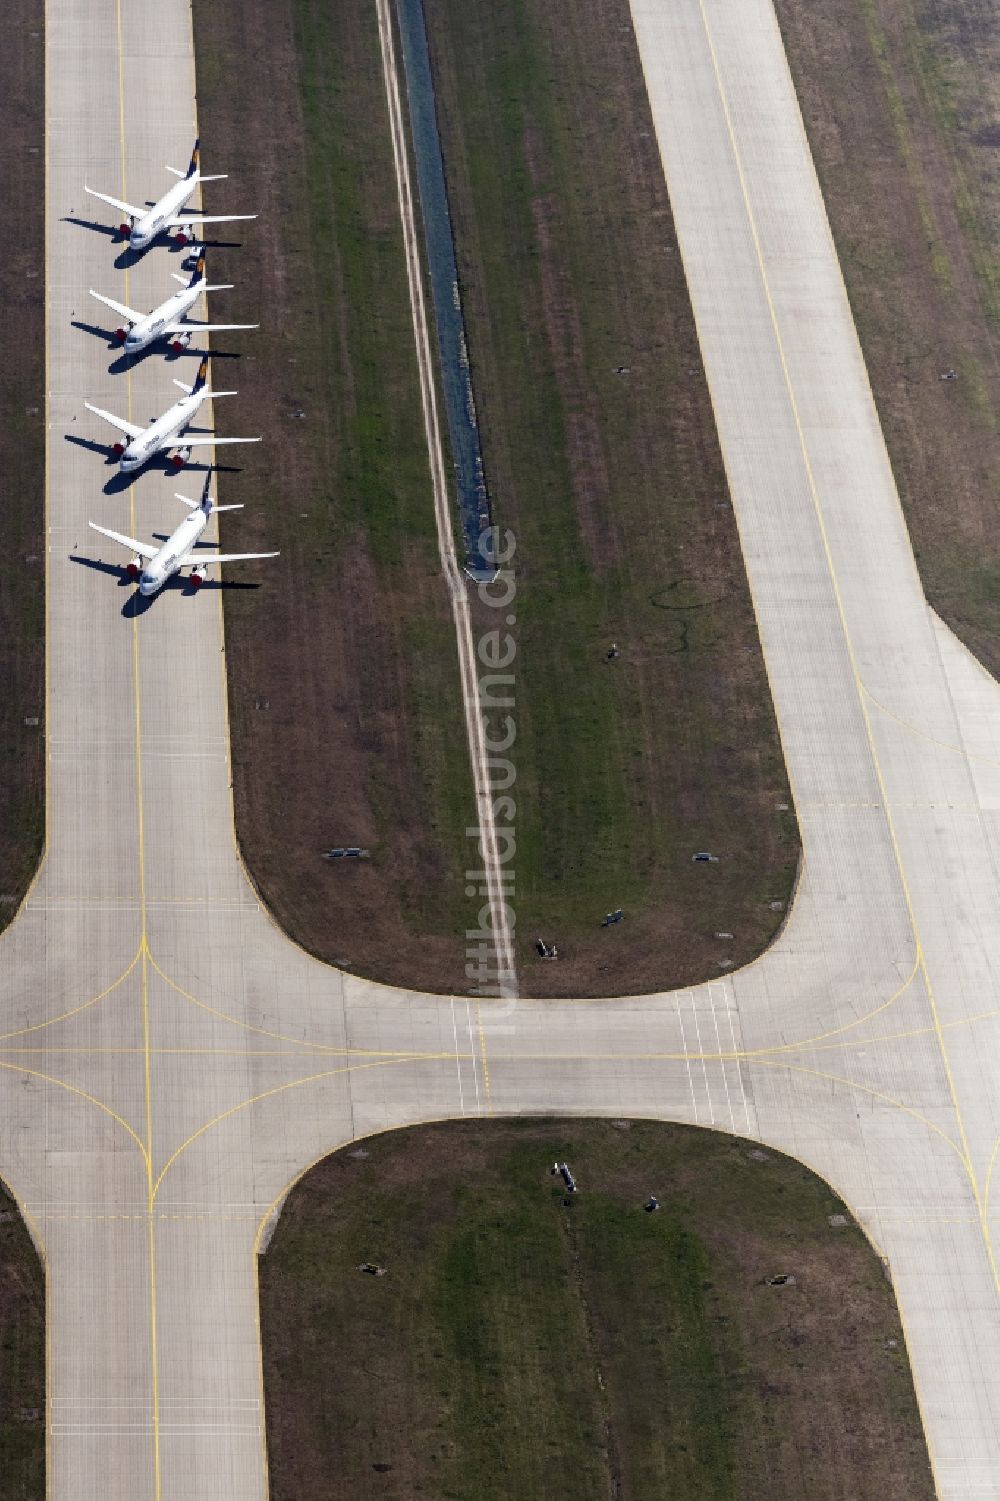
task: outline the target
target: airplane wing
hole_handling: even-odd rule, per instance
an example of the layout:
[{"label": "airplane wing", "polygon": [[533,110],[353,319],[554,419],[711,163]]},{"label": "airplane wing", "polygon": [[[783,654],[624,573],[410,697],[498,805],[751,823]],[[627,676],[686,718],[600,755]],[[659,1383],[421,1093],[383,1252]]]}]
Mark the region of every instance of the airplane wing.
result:
[{"label": "airplane wing", "polygon": [[221,445],[261,442],[261,437],[190,437],[185,433],[181,438],[172,438],[165,443],[165,447],[213,447]]},{"label": "airplane wing", "polygon": [[152,559],[159,549],[113,530],[102,527],[90,521],[89,526],[96,531],[101,533],[147,559]]},{"label": "airplane wing", "polygon": [[85,186],[85,192],[107,203],[136,218],[141,217],[146,211],[117,198],[104,194]]},{"label": "airplane wing", "polygon": [[143,315],[123,304],[91,289],[89,294],[132,322],[138,322]]},{"label": "airplane wing", "polygon": [[219,223],[256,219],[257,214],[247,215],[240,214],[234,215],[208,215],[197,209],[189,209],[183,214],[173,216],[166,221],[167,227],[190,225],[197,227],[206,223]]},{"label": "airplane wing", "polygon": [[146,429],[118,417],[89,403],[84,403],[87,409],[100,416],[121,431],[133,438],[140,436]]},{"label": "airplane wing", "polygon": [[215,331],[228,331],[244,329],[257,329],[260,325],[235,324],[221,323],[205,323],[191,320],[187,320],[169,326],[161,331],[164,335],[184,333]]},{"label": "airplane wing", "polygon": [[214,564],[229,563],[238,561],[270,558],[278,556],[279,552],[245,553],[213,553],[201,550],[194,550],[186,554],[180,561],[181,566],[191,566],[209,563]]}]

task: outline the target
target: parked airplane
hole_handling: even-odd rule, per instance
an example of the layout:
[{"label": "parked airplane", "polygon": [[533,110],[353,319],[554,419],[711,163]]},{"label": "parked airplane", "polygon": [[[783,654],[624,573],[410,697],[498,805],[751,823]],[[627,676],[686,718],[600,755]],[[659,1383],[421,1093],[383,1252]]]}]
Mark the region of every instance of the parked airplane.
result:
[{"label": "parked airplane", "polygon": [[160,338],[165,338],[172,350],[179,352],[186,349],[195,333],[253,329],[260,325],[199,323],[192,322],[186,317],[202,293],[231,289],[232,284],[206,285],[205,280],[205,256],[203,248],[198,257],[195,269],[189,281],[177,273],[172,273],[183,288],[152,311],[144,315],[90,288],[90,295],[121,315],[126,322],[116,330],[116,336],[128,354],[136,353]]},{"label": "parked airplane", "polygon": [[87,193],[121,210],[128,217],[120,225],[121,233],[129,235],[130,248],[136,251],[144,249],[163,231],[174,229],[178,232],[172,237],[182,246],[195,237],[195,227],[206,224],[255,219],[256,215],[206,215],[202,210],[187,208],[184,213],[179,213],[201,183],[222,179],[227,175],[203,176],[200,170],[200,141],[196,140],[187,173],[171,167],[165,169],[182,179],[151,207],[140,208],[116,198],[85,187]]},{"label": "parked airplane", "polygon": [[196,589],[205,581],[207,566],[246,560],[270,558],[280,555],[276,552],[258,553],[231,553],[211,552],[194,548],[214,512],[243,508],[239,506],[215,506],[209,494],[210,476],[206,476],[200,504],[178,494],[177,498],[189,507],[191,514],[187,515],[166,542],[158,548],[91,522],[90,527],[133,551],[134,555],[126,567],[129,578],[138,579],[139,591],[144,597],[154,594],[174,575],[185,567],[191,566],[190,584]]},{"label": "parked airplane", "polygon": [[174,384],[187,393],[150,426],[143,428],[85,402],[87,409],[102,417],[129,437],[127,445],[117,441],[113,446],[114,453],[119,456],[121,471],[127,473],[138,469],[157,454],[166,452],[171,463],[178,469],[188,461],[193,447],[212,447],[231,444],[260,442],[260,437],[217,437],[213,435],[186,437],[178,441],[205,399],[236,395],[236,391],[213,391],[206,385],[208,358],[207,354],[201,359],[194,386],[175,379]]}]

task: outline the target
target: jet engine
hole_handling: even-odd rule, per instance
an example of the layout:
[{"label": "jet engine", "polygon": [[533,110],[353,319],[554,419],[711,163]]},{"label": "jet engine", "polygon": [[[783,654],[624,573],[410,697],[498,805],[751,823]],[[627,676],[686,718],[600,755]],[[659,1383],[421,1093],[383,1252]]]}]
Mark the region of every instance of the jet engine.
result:
[{"label": "jet engine", "polygon": [[126,445],[120,441],[117,441],[112,444],[112,451],[115,456],[120,458],[125,451]]},{"label": "jet engine", "polygon": [[196,591],[201,587],[205,580],[208,572],[204,566],[198,566],[193,569],[190,575],[190,584],[192,589]]},{"label": "jet engine", "polygon": [[188,447],[181,447],[171,450],[169,457],[169,462],[175,469],[179,469],[190,460],[192,450]]},{"label": "jet engine", "polygon": [[192,336],[192,332],[182,332],[170,336],[169,343],[169,347],[173,352],[180,353],[188,347],[191,341]]},{"label": "jet engine", "polygon": [[134,226],[134,218],[130,217],[122,221],[119,226],[119,233],[125,237],[129,236]]},{"label": "jet engine", "polygon": [[184,246],[194,239],[193,224],[186,224],[178,226],[174,233],[173,238],[175,243],[180,246]]},{"label": "jet engine", "polygon": [[139,579],[142,571],[142,559],[136,554],[127,565],[126,570],[128,577],[134,581]]},{"label": "jet engine", "polygon": [[131,322],[119,327],[115,331],[114,337],[119,343],[124,344],[128,335],[134,326]]}]

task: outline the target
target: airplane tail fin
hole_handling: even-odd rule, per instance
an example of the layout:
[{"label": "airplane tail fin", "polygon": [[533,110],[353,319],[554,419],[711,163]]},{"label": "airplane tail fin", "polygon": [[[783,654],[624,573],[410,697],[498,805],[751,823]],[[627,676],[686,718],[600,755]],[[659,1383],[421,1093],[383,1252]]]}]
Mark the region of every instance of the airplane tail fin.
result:
[{"label": "airplane tail fin", "polygon": [[195,141],[186,177],[191,178],[198,172],[200,164],[200,137]]},{"label": "airplane tail fin", "polygon": [[192,287],[205,280],[205,250],[203,245],[199,251],[195,267],[188,285]]},{"label": "airplane tail fin", "polygon": [[209,493],[212,476],[211,470],[206,476],[202,492],[199,502],[194,502],[190,498],[175,492],[176,498],[180,500],[192,511],[200,509],[207,516],[220,511],[227,511],[243,508],[242,504],[236,505],[219,506],[214,503]]},{"label": "airplane tail fin", "polygon": [[191,389],[191,394],[198,394],[205,386],[207,381],[208,371],[208,355],[204,354],[200,362],[194,383]]}]

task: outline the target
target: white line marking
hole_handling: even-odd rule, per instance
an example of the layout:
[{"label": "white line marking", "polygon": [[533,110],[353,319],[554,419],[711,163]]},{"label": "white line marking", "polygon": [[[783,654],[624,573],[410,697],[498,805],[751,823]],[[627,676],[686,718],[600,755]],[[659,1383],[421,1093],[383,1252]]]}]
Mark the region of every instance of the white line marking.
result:
[{"label": "white line marking", "polygon": [[[757,1135],[751,1121],[748,1100],[742,1077],[742,1062],[738,1055],[735,1059],[736,1068],[747,1126],[748,1135]],[[738,1054],[739,1050],[735,1034],[732,1009],[727,1007],[727,1013],[734,1054]]]},{"label": "white line marking", "polygon": [[451,1014],[456,1062],[456,1068],[461,1115],[465,1117],[464,1093],[462,1081],[462,1064],[457,1035],[457,1024],[455,1008],[455,998],[451,997]]},{"label": "white line marking", "polygon": [[699,1124],[699,1118],[696,1098],[693,1081],[693,1077],[680,1006],[680,999],[678,995],[675,999],[675,1004],[681,1036],[681,1045],[686,1065],[692,1099],[692,1105],[695,1123]]},{"label": "white line marking", "polygon": [[715,1121],[706,1061],[704,1055],[704,1050],[701,1038],[696,1005],[692,994],[692,1014],[696,1031],[697,1051],[701,1056],[700,1060],[704,1079],[709,1117],[709,1123],[714,1125]]},{"label": "white line marking", "polygon": [[480,1095],[478,1063],[478,1047],[476,1038],[474,1034],[474,1025],[470,1000],[466,999],[467,1016],[470,1051],[476,1095],[476,1112],[478,1116],[482,1114]]},{"label": "white line marking", "polygon": [[730,1116],[732,1131],[736,1132],[735,1118],[733,1110],[726,1070],[726,1060],[722,1057],[723,1049],[711,984],[708,987],[712,1018],[717,1042],[717,1050],[720,1055],[719,1061],[724,1087],[727,1105]]}]

